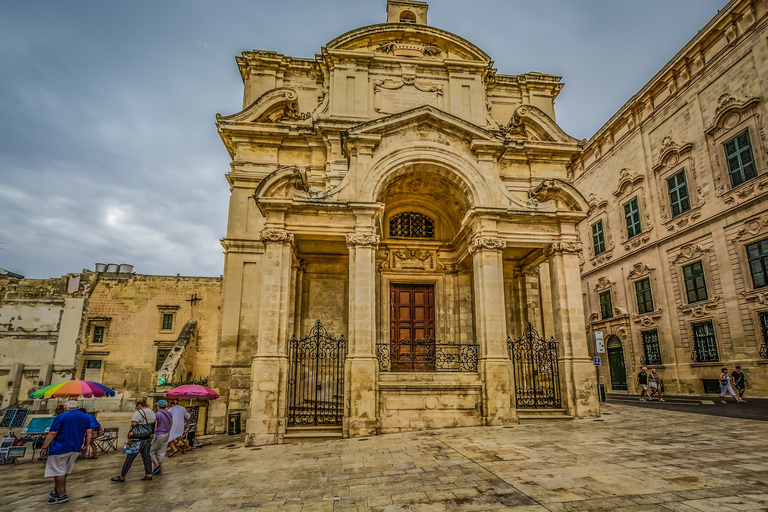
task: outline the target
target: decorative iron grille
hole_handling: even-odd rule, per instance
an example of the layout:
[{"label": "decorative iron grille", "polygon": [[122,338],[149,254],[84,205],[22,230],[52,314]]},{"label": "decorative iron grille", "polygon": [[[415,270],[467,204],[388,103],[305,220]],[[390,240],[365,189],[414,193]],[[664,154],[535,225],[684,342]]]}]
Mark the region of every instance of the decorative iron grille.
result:
[{"label": "decorative iron grille", "polygon": [[560,408],[562,403],[561,398],[558,352],[557,343],[553,337],[548,340],[542,338],[529,322],[522,336],[514,340],[507,338],[507,346],[513,366],[516,403],[516,408]]},{"label": "decorative iron grille", "polygon": [[390,220],[389,237],[412,238],[434,238],[434,222],[428,217],[422,214],[413,212],[406,212],[393,216]]},{"label": "decorative iron grille", "polygon": [[344,336],[337,338],[329,336],[319,319],[306,337],[298,339],[294,336],[289,340],[288,425],[341,425],[343,416],[344,364],[347,348]]},{"label": "decorative iron grille", "polygon": [[428,337],[412,341],[407,339],[377,344],[377,355],[380,371],[391,372],[419,371],[438,372],[477,372],[478,358],[478,344],[459,344],[437,341],[433,338]]},{"label": "decorative iron grille", "polygon": [[768,359],[768,312],[763,312],[759,314],[760,324],[762,336],[762,343],[760,346],[760,357],[764,359]]},{"label": "decorative iron grille", "polygon": [[691,354],[691,358],[692,362],[715,362],[719,361],[717,346],[713,325],[711,321],[699,323],[692,325],[693,335],[693,346]]},{"label": "decorative iron grille", "polygon": [[657,330],[654,330],[642,332],[643,348],[643,355],[641,358],[641,365],[661,365],[662,363],[658,334]]}]

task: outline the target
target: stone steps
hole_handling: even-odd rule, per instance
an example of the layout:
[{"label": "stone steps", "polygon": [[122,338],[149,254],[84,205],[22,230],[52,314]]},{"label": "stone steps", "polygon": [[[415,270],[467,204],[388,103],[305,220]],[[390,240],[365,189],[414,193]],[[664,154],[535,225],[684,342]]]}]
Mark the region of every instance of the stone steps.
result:
[{"label": "stone steps", "polygon": [[342,427],[339,425],[312,425],[308,426],[294,426],[286,428],[286,433],[283,438],[283,443],[288,444],[295,444],[307,442],[312,442],[334,440],[342,439]]},{"label": "stone steps", "polygon": [[530,422],[540,420],[545,420],[549,421],[554,420],[573,420],[575,416],[567,414],[567,409],[563,408],[551,409],[517,409],[517,415],[520,422]]}]

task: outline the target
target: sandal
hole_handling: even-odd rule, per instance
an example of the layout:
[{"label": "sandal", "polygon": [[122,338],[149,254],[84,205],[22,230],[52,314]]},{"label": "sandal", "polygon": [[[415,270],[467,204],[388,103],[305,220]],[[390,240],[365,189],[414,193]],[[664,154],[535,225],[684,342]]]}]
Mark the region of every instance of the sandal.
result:
[{"label": "sandal", "polygon": [[98,459],[98,455],[94,455],[96,454],[92,455],[89,457],[87,458],[92,459]]},{"label": "sandal", "polygon": [[125,482],[125,478],[119,475],[118,475],[111,478],[111,481],[115,482],[119,482],[123,483]]}]

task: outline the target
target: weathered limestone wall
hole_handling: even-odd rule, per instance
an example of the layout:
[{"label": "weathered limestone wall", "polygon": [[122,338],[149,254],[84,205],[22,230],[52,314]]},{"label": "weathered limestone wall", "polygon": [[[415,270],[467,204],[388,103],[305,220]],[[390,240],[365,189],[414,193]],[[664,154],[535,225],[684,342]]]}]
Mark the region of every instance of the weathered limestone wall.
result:
[{"label": "weathered limestone wall", "polygon": [[[768,237],[766,226],[768,161],[764,139],[765,93],[763,85],[768,78],[768,2],[732,2],[590,140],[583,154],[569,169],[577,188],[589,196],[590,214],[580,227],[585,249],[582,281],[590,339],[595,331],[617,336],[622,345],[630,391],[639,391],[634,380],[644,354],[643,333],[658,332],[662,364],[656,365],[669,393],[703,393],[703,379],[717,379],[721,367],[741,365],[752,387],[747,394],[768,396],[768,362],[759,355],[765,338],[760,329],[759,314],[768,312],[765,289],[754,289],[745,246]],[[738,186],[731,186],[723,144],[747,129],[749,134],[758,177]],[[709,321],[714,327],[719,361],[708,363],[691,361],[694,345],[692,325]],[[688,303],[682,267],[698,262],[703,265],[708,299],[698,302]],[[691,205],[691,210],[673,217],[667,180],[683,170]],[[640,206],[642,234],[628,239],[623,206],[636,197]],[[634,284],[647,278],[651,283],[654,310],[640,315]],[[595,254],[591,227],[601,220],[605,231],[606,252]],[[613,304],[612,318],[602,319],[598,295],[609,291]],[[601,367],[601,382],[611,385],[609,366]]]}]

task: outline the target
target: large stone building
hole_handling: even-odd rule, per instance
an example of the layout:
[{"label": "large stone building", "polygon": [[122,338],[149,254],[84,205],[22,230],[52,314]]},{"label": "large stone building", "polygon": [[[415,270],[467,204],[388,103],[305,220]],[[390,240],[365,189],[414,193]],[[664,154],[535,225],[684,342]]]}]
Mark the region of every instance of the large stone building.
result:
[{"label": "large stone building", "polygon": [[752,387],[748,395],[768,395],[768,365],[766,345],[768,330],[768,277],[768,163],[764,124],[766,84],[768,80],[768,4],[763,0],[733,0],[587,142],[582,155],[569,167],[569,180],[588,196],[589,212],[580,229],[585,248],[582,275],[584,300],[589,334],[602,333],[607,345],[607,365],[602,367],[601,380],[614,390],[637,389],[635,376],[641,363],[660,370],[668,392],[689,393],[716,392],[720,367],[741,365]]},{"label": "large stone building", "polygon": [[[389,0],[386,22],[350,31],[327,43],[313,59],[294,58],[268,51],[246,51],[236,60],[244,83],[243,111],[218,118],[219,133],[231,157],[229,221],[226,234],[221,336],[211,382],[225,397],[214,405],[214,422],[221,429],[228,411],[246,419],[249,444],[283,442],[298,425],[338,424],[339,435],[354,436],[435,427],[506,424],[549,407],[561,416],[580,417],[598,415],[595,374],[588,351],[580,286],[578,225],[590,207],[567,179],[568,164],[581,152],[581,145],[555,124],[554,100],[563,85],[558,77],[536,73],[499,75],[486,52],[460,37],[427,24],[427,3],[408,0]],[[536,353],[536,361],[511,358],[509,348],[530,322],[539,333],[557,340],[559,355]],[[513,362],[532,365],[513,371]],[[315,325],[313,340],[303,339]]]}]

